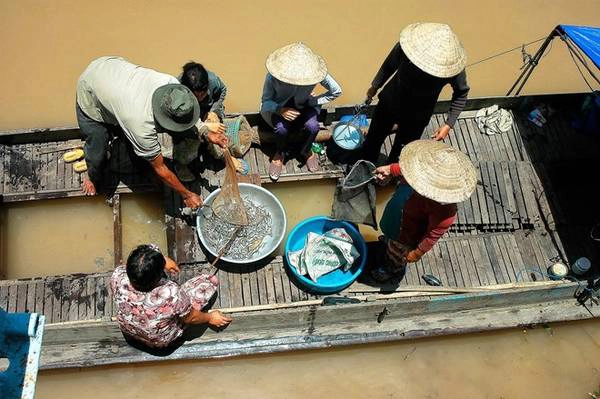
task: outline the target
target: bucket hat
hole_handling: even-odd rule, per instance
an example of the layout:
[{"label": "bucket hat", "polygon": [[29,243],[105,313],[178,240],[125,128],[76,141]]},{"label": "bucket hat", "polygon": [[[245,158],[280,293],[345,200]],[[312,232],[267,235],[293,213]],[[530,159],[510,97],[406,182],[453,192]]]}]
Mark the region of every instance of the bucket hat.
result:
[{"label": "bucket hat", "polygon": [[287,45],[272,52],[267,58],[266,63],[266,67],[270,74],[277,79],[283,82],[296,85],[305,86],[317,84],[323,80],[327,74],[327,69],[326,64],[323,58],[313,52],[309,47],[302,43],[298,42]]},{"label": "bucket hat", "polygon": [[400,155],[400,164],[402,175],[413,189],[425,197],[441,203],[457,203],[466,200],[475,190],[477,182],[477,175],[474,165],[467,155],[444,143],[432,140],[417,140],[405,145]]},{"label": "bucket hat", "polygon": [[181,132],[190,129],[198,121],[200,114],[200,108],[198,102],[191,91],[186,87],[180,84],[168,84],[160,87],[155,90],[152,97],[152,104],[154,116],[157,122],[164,128],[170,131],[177,132]]},{"label": "bucket hat", "polygon": [[399,41],[402,49],[410,61],[423,71],[433,76],[441,78],[447,78],[458,75],[465,68],[467,58],[466,53],[458,38],[452,30],[449,25],[437,23],[414,23],[406,27],[401,31]]}]

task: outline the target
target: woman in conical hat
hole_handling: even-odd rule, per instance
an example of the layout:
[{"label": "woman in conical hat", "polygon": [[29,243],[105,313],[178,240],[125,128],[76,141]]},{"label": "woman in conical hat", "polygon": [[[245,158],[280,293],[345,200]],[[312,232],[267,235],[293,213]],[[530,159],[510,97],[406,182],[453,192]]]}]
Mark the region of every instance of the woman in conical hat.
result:
[{"label": "woman in conical hat", "polygon": [[373,98],[379,89],[384,86],[378,97],[379,101],[374,112],[368,134],[363,147],[362,158],[373,162],[377,161],[382,144],[391,131],[394,124],[398,125],[396,137],[387,163],[397,162],[402,146],[412,141],[420,138],[431,117],[435,104],[444,85],[451,84],[453,91],[452,100],[446,121],[434,134],[435,140],[443,140],[448,134],[465,105],[469,89],[465,73],[466,53],[457,37],[448,25],[436,23],[414,23],[402,30],[399,40],[383,63],[367,92],[367,97]]},{"label": "woman in conical hat", "polygon": [[[301,156],[305,157],[308,170],[315,173],[319,168],[318,158],[311,152],[311,147],[319,130],[319,124],[317,118],[321,106],[333,100],[341,95],[341,86],[328,74],[326,65],[323,59],[302,43],[293,43],[276,50],[268,56],[266,63],[267,73],[262,94],[261,109],[261,114],[265,121],[273,128],[276,138],[277,151],[272,160],[269,169],[270,178],[275,181],[279,178],[285,158],[290,149],[287,140],[289,132],[293,130],[302,130],[304,139],[299,151]],[[313,95],[313,90],[318,83],[326,89],[325,93],[318,95]]]},{"label": "woman in conical hat", "polygon": [[383,241],[387,244],[385,253],[386,257],[373,272],[373,277],[381,282],[403,273],[406,263],[416,262],[427,252],[432,249],[435,244],[456,221],[457,203],[468,199],[476,188],[477,178],[475,168],[467,155],[444,143],[428,139],[413,141],[405,146],[400,155],[400,162],[376,168],[376,178],[384,184],[392,177],[399,177],[403,179],[392,198],[386,206],[380,225],[385,237]]}]

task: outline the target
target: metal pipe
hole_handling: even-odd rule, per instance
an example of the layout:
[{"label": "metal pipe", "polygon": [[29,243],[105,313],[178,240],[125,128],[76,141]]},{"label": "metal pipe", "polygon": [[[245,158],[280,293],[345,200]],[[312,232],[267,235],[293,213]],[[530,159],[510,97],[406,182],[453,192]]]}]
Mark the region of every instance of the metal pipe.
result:
[{"label": "metal pipe", "polygon": [[544,52],[548,46],[558,33],[556,27],[546,39],[542,44],[528,65],[507,93],[506,96],[510,96],[515,87],[521,82],[521,83],[515,94],[516,97],[520,92],[541,58]]},{"label": "metal pipe", "polygon": [[575,55],[580,62],[586,69],[594,80],[600,85],[600,81],[589,67],[585,61],[580,55],[578,51],[574,48],[570,41],[568,37],[567,37],[562,34],[560,34],[561,39],[564,41],[571,53]]}]

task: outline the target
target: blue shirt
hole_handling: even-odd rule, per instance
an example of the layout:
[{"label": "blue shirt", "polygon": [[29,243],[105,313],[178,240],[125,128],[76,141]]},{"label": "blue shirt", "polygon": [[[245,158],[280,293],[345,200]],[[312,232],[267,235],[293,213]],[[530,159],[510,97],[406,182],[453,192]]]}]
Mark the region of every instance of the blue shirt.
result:
[{"label": "blue shirt", "polygon": [[331,75],[327,74],[325,78],[319,83],[328,91],[317,96],[312,96],[311,94],[316,85],[304,86],[295,85],[283,82],[276,79],[271,74],[267,73],[264,84],[261,102],[261,114],[264,120],[271,126],[273,126],[271,117],[273,113],[277,113],[286,104],[293,99],[294,108],[299,109],[306,107],[318,107],[331,101],[340,96],[342,92],[340,85],[335,81]]}]

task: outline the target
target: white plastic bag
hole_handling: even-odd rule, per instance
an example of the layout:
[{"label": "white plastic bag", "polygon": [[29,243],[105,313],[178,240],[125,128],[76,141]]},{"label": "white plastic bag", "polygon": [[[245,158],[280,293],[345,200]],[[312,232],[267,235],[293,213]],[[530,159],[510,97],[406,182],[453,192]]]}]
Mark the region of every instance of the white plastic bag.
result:
[{"label": "white plastic bag", "polygon": [[359,253],[354,245],[352,239],[344,228],[336,228],[326,232],[322,235],[311,232],[307,236],[304,248],[298,251],[293,251],[288,254],[291,265],[296,268],[299,274],[306,275],[315,282],[323,275],[340,268],[346,271],[350,269],[354,262],[359,257]]}]

